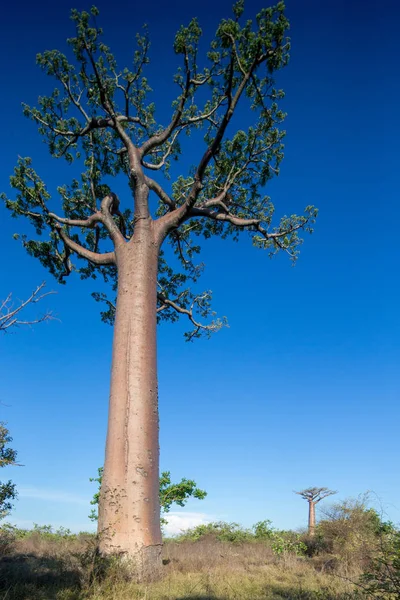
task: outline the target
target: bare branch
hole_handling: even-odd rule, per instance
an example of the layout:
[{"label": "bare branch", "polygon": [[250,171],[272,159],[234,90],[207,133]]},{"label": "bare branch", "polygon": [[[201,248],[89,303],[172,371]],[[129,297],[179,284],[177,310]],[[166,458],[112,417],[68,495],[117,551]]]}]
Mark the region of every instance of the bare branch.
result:
[{"label": "bare branch", "polygon": [[184,128],[185,127],[181,127],[181,128],[177,130],[173,136],[171,141],[170,142],[167,150],[159,163],[155,164],[142,160],[142,165],[147,168],[151,170],[160,170],[165,164],[168,157],[171,153],[173,149],[174,141],[175,143],[176,139],[181,132]]},{"label": "bare branch", "polygon": [[140,151],[141,156],[143,157],[147,154],[154,148],[161,145],[166,142],[172,133],[179,124],[183,113],[184,107],[189,96],[191,81],[191,75],[189,65],[189,60],[186,52],[184,61],[185,61],[186,78],[185,87],[181,96],[178,107],[169,125],[164,130],[159,133],[154,135],[141,146]]},{"label": "bare branch", "polygon": [[168,206],[170,210],[174,210],[176,208],[176,204],[174,200],[165,192],[160,184],[154,180],[146,176],[145,177],[145,182],[147,186],[148,186],[150,190],[154,191],[161,201]]},{"label": "bare branch", "polygon": [[45,282],[43,282],[34,290],[27,300],[23,301],[15,308],[12,307],[11,302],[12,295],[11,292],[1,304],[0,309],[0,331],[6,331],[13,326],[17,327],[21,325],[31,325],[45,321],[55,319],[52,312],[47,312],[41,316],[31,320],[19,320],[19,314],[30,304],[35,304],[47,296],[57,292],[52,291],[44,293],[40,293],[45,286]]},{"label": "bare branch", "polygon": [[[73,227],[90,228],[94,228],[96,225],[96,223],[101,221],[101,214],[97,212],[92,215],[86,219],[72,219],[60,217],[54,213],[50,212],[46,215],[55,220],[59,223],[69,226]],[[33,213],[29,213],[30,216],[34,216],[41,217],[41,215]]]},{"label": "bare branch", "polygon": [[114,221],[111,215],[117,215],[122,217],[119,207],[120,202],[116,194],[111,193],[102,200],[101,205],[101,217],[100,219],[109,232],[112,240],[115,246],[125,242],[123,235],[118,227]]}]

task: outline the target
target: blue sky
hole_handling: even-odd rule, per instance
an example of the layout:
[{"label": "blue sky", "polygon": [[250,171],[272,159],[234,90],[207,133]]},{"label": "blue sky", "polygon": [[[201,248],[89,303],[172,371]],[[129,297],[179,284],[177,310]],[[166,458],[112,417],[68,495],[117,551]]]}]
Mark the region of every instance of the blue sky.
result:
[{"label": "blue sky", "polygon": [[[391,519],[400,521],[398,466],[399,378],[399,302],[397,224],[399,218],[398,183],[399,94],[397,28],[400,9],[394,0],[370,1],[287,0],[292,42],[291,63],[277,78],[286,93],[286,148],[280,176],[268,187],[278,215],[302,210],[309,203],[321,209],[314,235],[306,239],[295,269],[283,256],[272,261],[244,239],[238,244],[216,239],[204,245],[201,259],[207,264],[201,285],[213,290],[215,310],[228,317],[230,326],[210,339],[186,344],[182,335],[186,323],[159,327],[159,366],[162,469],[170,469],[174,479],[189,476],[208,492],[207,500],[190,502],[185,516],[178,510],[173,519],[179,525],[215,518],[250,524],[268,517],[279,527],[300,527],[306,524],[306,505],[292,490],[318,484],[338,490],[341,499],[371,490]],[[52,309],[61,320],[1,337],[0,418],[8,422],[23,467],[9,469],[1,478],[12,477],[21,492],[11,520],[20,523],[51,523],[82,530],[91,527],[87,517],[94,486],[87,481],[104,459],[112,330],[100,322],[98,307],[89,295],[97,286],[73,277],[62,287],[11,238],[24,224],[13,220],[1,205],[1,247],[3,255],[0,299],[12,291],[16,298],[26,296],[42,280],[59,293],[44,300],[41,310]],[[8,180],[18,155],[33,157],[36,168],[51,187],[66,182],[67,168],[50,159],[34,125],[22,116],[20,102],[34,103],[50,86],[35,64],[36,52],[65,46],[65,39],[74,33],[69,19],[70,1],[28,3],[24,1],[4,6],[0,39],[2,93],[0,97],[3,141],[0,188],[8,192]],[[196,7],[177,0],[172,11],[168,2],[139,3],[128,12],[124,1],[98,2],[107,41],[117,55],[121,66],[130,61],[134,36],[144,22],[148,23],[152,40],[150,83],[163,103],[159,113],[166,121],[175,91],[171,82],[177,62],[172,50],[173,35],[180,24],[197,15],[207,38],[213,34],[220,19],[230,14],[231,2],[206,0]],[[252,17],[264,4],[256,0],[247,1],[247,14]],[[197,147],[184,156],[187,164],[197,159]],[[89,3],[73,3],[73,7],[88,8]]]}]

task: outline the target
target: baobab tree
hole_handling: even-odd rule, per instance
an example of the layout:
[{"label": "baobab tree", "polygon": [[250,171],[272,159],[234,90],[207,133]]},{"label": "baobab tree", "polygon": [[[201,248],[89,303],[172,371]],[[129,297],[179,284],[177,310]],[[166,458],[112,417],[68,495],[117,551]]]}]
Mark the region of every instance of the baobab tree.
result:
[{"label": "baobab tree", "polygon": [[41,315],[32,318],[28,318],[25,316],[25,312],[28,306],[35,304],[41,301],[44,297],[54,293],[53,291],[42,293],[42,291],[45,286],[45,281],[36,288],[26,300],[19,301],[16,306],[12,299],[12,292],[0,303],[0,332],[6,332],[14,328],[21,326],[30,326],[45,321],[55,319],[51,311],[47,311]]},{"label": "baobab tree", "polygon": [[309,506],[308,527],[308,532],[310,536],[314,536],[315,534],[316,519],[315,518],[315,505],[325,498],[329,496],[333,495],[337,493],[336,491],[332,491],[325,487],[317,488],[319,487],[311,487],[295,493],[299,495],[308,502]]},{"label": "baobab tree", "polygon": [[[85,172],[52,195],[27,158],[20,159],[11,180],[17,198],[3,198],[14,216],[25,216],[46,240],[22,238],[25,248],[61,281],[75,271],[82,277],[102,276],[116,290],[117,300],[96,292],[95,298],[108,303],[102,319],[114,322],[113,357],[106,452],[99,507],[100,552],[104,554],[123,553],[134,560],[139,578],[156,571],[161,562],[156,331],[157,320],[175,320],[182,314],[190,320],[192,329],[185,334],[189,340],[218,330],[224,323],[223,319],[211,318],[210,292],[197,293],[189,286],[197,280],[200,270],[194,259],[199,249],[193,240],[214,236],[238,238],[243,231],[255,246],[273,254],[284,252],[293,260],[297,259],[302,232],[311,232],[318,211],[312,206],[307,206],[304,214],[274,218],[274,205],[264,193],[264,186],[277,173],[283,154],[283,131],[279,128],[285,116],[278,104],[284,93],[275,87],[274,73],[287,64],[289,55],[288,26],[283,3],[261,10],[254,21],[242,21],[243,0],[233,6],[233,18],[221,20],[202,67],[197,62],[201,30],[196,18],[178,30],[173,43],[180,65],[173,79],[178,91],[172,104],[171,119],[166,125],[156,122],[155,104],[149,101],[150,87],[142,72],[147,67],[150,42],[146,31],[138,37],[132,68],[120,70],[95,21],[98,11],[72,13],[77,35],[68,40],[74,57],[71,63],[63,53],[53,50],[38,55],[37,62],[58,84],[52,95],[40,97],[38,107],[24,106],[24,113],[38,125],[52,157],[83,161]],[[176,160],[187,151],[195,163],[187,172],[181,170],[170,184],[167,178],[177,173]],[[114,178],[126,178],[128,193],[121,199],[115,194]],[[239,129],[238,118],[244,118],[245,128]]]}]

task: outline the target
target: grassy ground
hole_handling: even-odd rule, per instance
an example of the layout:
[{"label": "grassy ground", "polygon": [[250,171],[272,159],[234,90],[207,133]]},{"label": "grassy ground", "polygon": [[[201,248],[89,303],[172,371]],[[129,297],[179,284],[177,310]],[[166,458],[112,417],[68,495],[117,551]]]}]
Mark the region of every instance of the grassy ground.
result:
[{"label": "grassy ground", "polygon": [[162,580],[151,584],[133,584],[126,580],[121,569],[116,563],[107,566],[106,573],[102,573],[94,557],[92,539],[88,536],[79,536],[75,539],[48,539],[40,535],[33,535],[28,538],[14,541],[4,550],[0,562],[0,598],[6,600],[287,600],[343,600],[353,594],[353,586],[346,578],[349,574],[335,572],[330,561],[301,558],[291,555],[276,557],[267,545],[260,543],[233,544],[210,539],[203,539],[196,542],[167,542],[163,548],[164,575]]}]

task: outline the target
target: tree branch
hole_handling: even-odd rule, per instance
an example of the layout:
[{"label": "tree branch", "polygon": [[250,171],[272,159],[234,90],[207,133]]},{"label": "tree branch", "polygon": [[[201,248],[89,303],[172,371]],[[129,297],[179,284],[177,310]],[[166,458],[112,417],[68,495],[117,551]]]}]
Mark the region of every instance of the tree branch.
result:
[{"label": "tree branch", "polygon": [[220,207],[224,212],[216,212],[203,208],[192,208],[187,218],[196,217],[206,217],[214,220],[227,222],[235,226],[243,229],[248,228],[252,228],[263,236],[267,240],[276,240],[305,227],[311,218],[305,217],[303,222],[297,225],[290,227],[283,231],[270,233],[261,225],[262,221],[261,219],[248,219],[236,216],[230,213],[228,207],[220,200],[216,198],[211,201],[207,201],[205,205],[216,207]]},{"label": "tree branch", "polygon": [[9,306],[11,300],[12,294],[9,294],[5,300],[1,303],[0,310],[0,331],[7,331],[11,326],[27,325],[31,325],[45,321],[55,319],[55,318],[51,312],[47,312],[42,316],[32,320],[19,320],[18,315],[27,305],[36,303],[45,298],[43,297],[56,293],[52,291],[41,294],[39,293],[45,286],[45,282],[42,282],[32,293],[28,299],[20,303],[20,304],[17,308],[13,309]]},{"label": "tree branch", "polygon": [[[228,82],[225,96],[228,100],[227,108],[213,140],[203,155],[197,168],[192,188],[184,204],[171,214],[163,217],[164,220],[163,225],[166,231],[176,227],[184,221],[195,204],[202,187],[203,176],[210,161],[217,151],[221,143],[227,128],[242,94],[255,69],[260,63],[260,59],[255,59],[248,70],[243,76],[233,97],[232,93],[234,74],[234,51],[232,50]],[[265,54],[264,60],[268,57]]]},{"label": "tree branch", "polygon": [[191,75],[189,65],[189,61],[187,51],[184,58],[186,74],[186,81],[184,90],[180,98],[179,105],[169,125],[164,130],[159,133],[154,135],[141,146],[140,151],[141,156],[143,157],[147,154],[154,148],[161,145],[168,140],[171,134],[178,125],[182,116],[185,104],[189,96],[191,81]]},{"label": "tree branch", "polygon": [[185,314],[196,328],[192,332],[186,335],[188,341],[190,341],[202,330],[212,333],[220,329],[223,324],[219,321],[206,325],[199,322],[194,318],[193,311],[195,304],[202,300],[205,296],[203,295],[195,297],[189,309],[181,306],[175,301],[169,299],[161,293],[157,293],[157,298],[161,305],[161,306],[157,308],[157,313],[158,313],[170,307],[171,308],[180,314]]},{"label": "tree branch", "polygon": [[115,265],[116,261],[115,252],[99,253],[93,252],[85,248],[78,243],[74,241],[62,230],[61,226],[55,226],[61,239],[64,243],[65,246],[77,254],[81,257],[86,259],[96,265]]},{"label": "tree branch", "polygon": [[168,206],[170,210],[174,210],[176,208],[176,204],[174,200],[167,194],[159,183],[147,176],[145,176],[145,182],[149,189],[155,192],[156,194],[163,203]]},{"label": "tree branch", "polygon": [[142,165],[147,168],[151,170],[160,170],[165,164],[168,157],[171,153],[173,149],[173,145],[176,140],[176,139],[183,129],[185,127],[181,127],[181,128],[177,130],[173,136],[171,141],[166,152],[165,153],[160,162],[155,164],[146,162],[142,158]]}]

